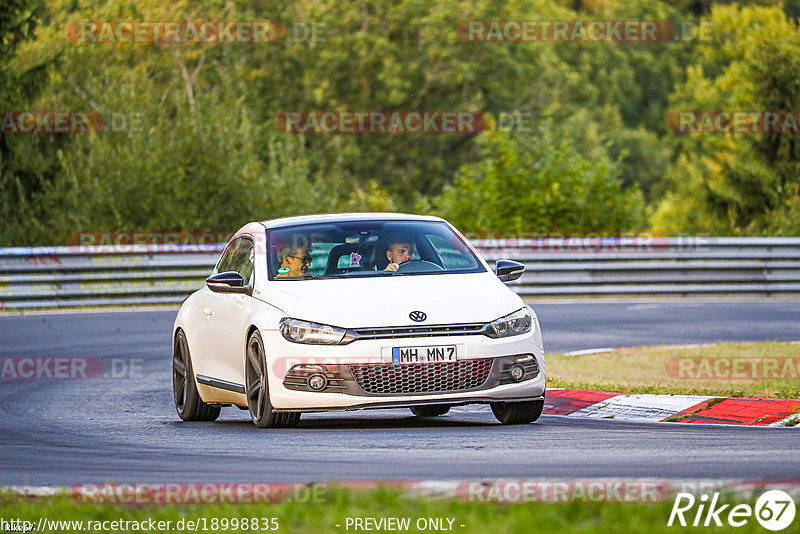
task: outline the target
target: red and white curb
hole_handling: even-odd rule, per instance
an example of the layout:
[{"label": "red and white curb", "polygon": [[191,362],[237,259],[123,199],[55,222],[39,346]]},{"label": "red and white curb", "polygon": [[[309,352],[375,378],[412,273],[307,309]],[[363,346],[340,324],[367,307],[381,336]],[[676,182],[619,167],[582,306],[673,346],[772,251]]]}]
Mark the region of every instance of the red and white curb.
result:
[{"label": "red and white curb", "polygon": [[632,394],[628,395],[614,392],[554,388],[547,390],[543,414],[634,421],[665,422],[785,427],[800,428],[800,399],[721,398],[712,396]]}]

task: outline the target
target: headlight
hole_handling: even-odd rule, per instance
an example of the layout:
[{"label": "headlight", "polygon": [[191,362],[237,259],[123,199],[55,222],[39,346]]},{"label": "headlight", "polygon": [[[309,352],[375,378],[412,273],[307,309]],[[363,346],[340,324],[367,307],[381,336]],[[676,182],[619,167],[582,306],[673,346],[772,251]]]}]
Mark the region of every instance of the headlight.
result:
[{"label": "headlight", "polygon": [[283,318],[280,322],[280,330],[284,338],[291,342],[307,344],[343,344],[350,343],[354,338],[344,329],[327,325],[312,322],[289,318]]},{"label": "headlight", "polygon": [[487,328],[485,334],[492,338],[500,338],[513,336],[523,334],[530,331],[533,323],[532,317],[527,307],[496,320],[490,323]]}]

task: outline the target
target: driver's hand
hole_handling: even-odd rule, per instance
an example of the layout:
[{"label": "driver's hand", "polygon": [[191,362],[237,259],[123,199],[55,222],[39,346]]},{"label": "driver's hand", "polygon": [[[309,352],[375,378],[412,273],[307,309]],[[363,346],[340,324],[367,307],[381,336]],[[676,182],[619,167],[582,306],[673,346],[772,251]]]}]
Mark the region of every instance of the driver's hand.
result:
[{"label": "driver's hand", "polygon": [[386,267],[385,271],[397,271],[399,266],[399,264],[397,263],[391,263]]}]

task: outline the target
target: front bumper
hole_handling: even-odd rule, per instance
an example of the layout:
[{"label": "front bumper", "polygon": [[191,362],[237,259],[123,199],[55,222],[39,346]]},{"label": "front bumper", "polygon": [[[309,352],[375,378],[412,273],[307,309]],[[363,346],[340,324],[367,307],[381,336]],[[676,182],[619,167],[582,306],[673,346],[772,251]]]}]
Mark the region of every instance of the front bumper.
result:
[{"label": "front bumper", "polygon": [[[270,396],[271,401],[276,411],[299,411],[303,412],[384,408],[438,404],[456,405],[477,403],[530,401],[543,398],[545,387],[545,363],[542,349],[534,333],[508,338],[494,339],[481,335],[472,335],[430,338],[401,338],[357,341],[347,345],[303,345],[289,342],[277,331],[262,332],[267,350]],[[343,388],[314,392],[285,381],[287,373],[295,364],[337,366],[343,369],[346,376],[352,366],[365,368],[372,366],[387,368],[386,351],[394,347],[409,347],[422,345],[459,345],[458,365],[476,368],[468,360],[479,361],[488,360],[491,368],[486,380],[479,385],[460,390],[397,392],[386,389],[363,388],[364,384],[353,378],[352,373],[348,376]],[[539,371],[534,377],[512,383],[500,379],[504,367],[498,358],[531,354]]]},{"label": "front bumper", "polygon": [[495,402],[520,402],[543,401],[545,396],[537,397],[502,398],[478,396],[461,399],[450,399],[440,398],[435,400],[421,401],[420,400],[397,402],[384,401],[378,402],[371,402],[345,406],[325,406],[310,408],[280,409],[275,407],[274,412],[299,412],[303,413],[316,412],[345,411],[350,411],[374,409],[409,408],[415,406],[426,406],[437,405],[458,406],[470,404],[487,404]]}]

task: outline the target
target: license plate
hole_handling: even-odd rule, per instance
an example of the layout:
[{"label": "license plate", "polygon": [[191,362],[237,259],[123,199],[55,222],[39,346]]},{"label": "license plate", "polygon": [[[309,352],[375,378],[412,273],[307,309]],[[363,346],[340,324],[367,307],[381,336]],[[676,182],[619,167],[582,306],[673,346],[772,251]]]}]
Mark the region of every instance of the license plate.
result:
[{"label": "license plate", "polygon": [[392,349],[392,363],[397,365],[400,364],[425,363],[452,362],[457,361],[457,349],[456,345],[445,345],[443,346],[394,347]]}]

